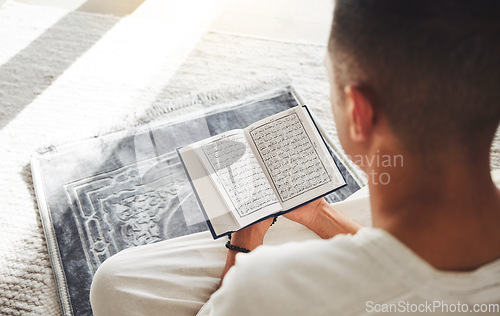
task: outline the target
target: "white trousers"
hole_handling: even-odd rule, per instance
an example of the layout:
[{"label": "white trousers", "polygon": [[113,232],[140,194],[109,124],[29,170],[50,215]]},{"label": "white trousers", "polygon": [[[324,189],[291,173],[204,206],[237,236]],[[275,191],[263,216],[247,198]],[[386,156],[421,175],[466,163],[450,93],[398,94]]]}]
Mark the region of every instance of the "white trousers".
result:
[{"label": "white trousers", "polygon": [[[226,238],[213,240],[210,232],[206,231],[153,244],[126,249],[108,259],[100,266],[93,279],[90,297],[94,315],[195,315],[218,287],[225,264],[227,252],[225,246]],[[320,238],[308,229],[281,216],[275,225],[270,228],[263,243],[273,245],[291,241],[297,241]],[[368,191],[365,187],[345,201],[335,204],[336,208],[365,226],[371,223],[369,207]]]}]

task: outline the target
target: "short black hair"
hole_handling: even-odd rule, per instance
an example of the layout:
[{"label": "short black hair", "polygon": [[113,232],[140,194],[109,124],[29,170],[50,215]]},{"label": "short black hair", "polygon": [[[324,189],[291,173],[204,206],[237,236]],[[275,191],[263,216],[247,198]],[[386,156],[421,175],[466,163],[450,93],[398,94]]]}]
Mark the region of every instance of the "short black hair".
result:
[{"label": "short black hair", "polygon": [[370,92],[374,103],[387,118],[391,127],[408,147],[418,152],[452,146],[471,146],[488,136],[490,145],[500,120],[500,0],[336,0],[329,49],[333,60],[335,80],[340,89],[349,82],[356,84]]}]

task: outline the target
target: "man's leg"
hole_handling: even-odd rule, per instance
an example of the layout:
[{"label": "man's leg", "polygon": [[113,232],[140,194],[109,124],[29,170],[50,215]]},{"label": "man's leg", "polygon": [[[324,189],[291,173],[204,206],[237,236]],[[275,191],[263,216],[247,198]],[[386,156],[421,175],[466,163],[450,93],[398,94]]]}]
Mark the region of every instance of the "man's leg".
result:
[{"label": "man's leg", "polygon": [[[153,244],[127,249],[106,260],[99,268],[92,282],[91,295],[91,302],[94,315],[152,315],[168,313],[174,315],[195,315],[218,287],[225,264],[227,252],[225,246],[226,238],[214,240],[208,231]],[[281,216],[275,225],[270,228],[263,243],[268,245],[279,244],[290,241],[298,241],[320,238],[306,228]],[[368,193],[365,189],[347,200],[336,204],[337,208],[361,223],[366,225],[370,223]]]},{"label": "man's leg", "polygon": [[100,266],[93,279],[90,297],[94,315],[161,315],[165,314],[176,315],[195,315],[201,307],[218,287],[226,256],[225,239],[213,240],[209,232],[204,232],[149,245],[131,248],[125,250],[108,259]]}]

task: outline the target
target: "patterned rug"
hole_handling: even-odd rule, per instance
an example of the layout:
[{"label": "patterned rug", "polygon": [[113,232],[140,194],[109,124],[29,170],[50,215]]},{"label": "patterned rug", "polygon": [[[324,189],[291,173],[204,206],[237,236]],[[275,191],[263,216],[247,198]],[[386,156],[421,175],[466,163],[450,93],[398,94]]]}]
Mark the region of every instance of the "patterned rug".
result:
[{"label": "patterned rug", "polygon": [[[206,230],[207,226],[175,149],[225,131],[245,127],[261,119],[300,104],[292,91],[286,87],[258,96],[248,96],[257,98],[239,105],[230,104],[216,107],[208,113],[195,115],[190,119],[144,126],[61,147],[51,146],[32,160],[33,175],[40,212],[63,311],[66,315],[91,315],[89,294],[92,277],[101,263],[112,255],[125,248],[153,243],[159,241]],[[361,185],[346,168],[339,156],[340,152],[331,144],[330,150],[348,185],[326,196],[329,202],[341,201],[359,189]]]}]

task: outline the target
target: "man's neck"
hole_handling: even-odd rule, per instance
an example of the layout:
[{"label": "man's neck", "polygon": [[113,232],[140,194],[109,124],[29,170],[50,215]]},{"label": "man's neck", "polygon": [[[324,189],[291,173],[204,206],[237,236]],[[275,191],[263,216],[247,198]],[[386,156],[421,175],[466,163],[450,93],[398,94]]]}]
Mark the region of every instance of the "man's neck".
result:
[{"label": "man's neck", "polygon": [[390,168],[375,168],[378,176],[385,172],[390,176],[390,180],[386,185],[369,178],[373,225],[387,230],[431,265],[442,270],[466,271],[475,269],[500,257],[500,231],[497,226],[500,221],[500,193],[492,181],[489,169],[489,156],[475,157],[474,161],[467,164],[451,163],[434,164],[434,168],[424,167],[415,159],[405,156],[404,166],[394,166]]}]

